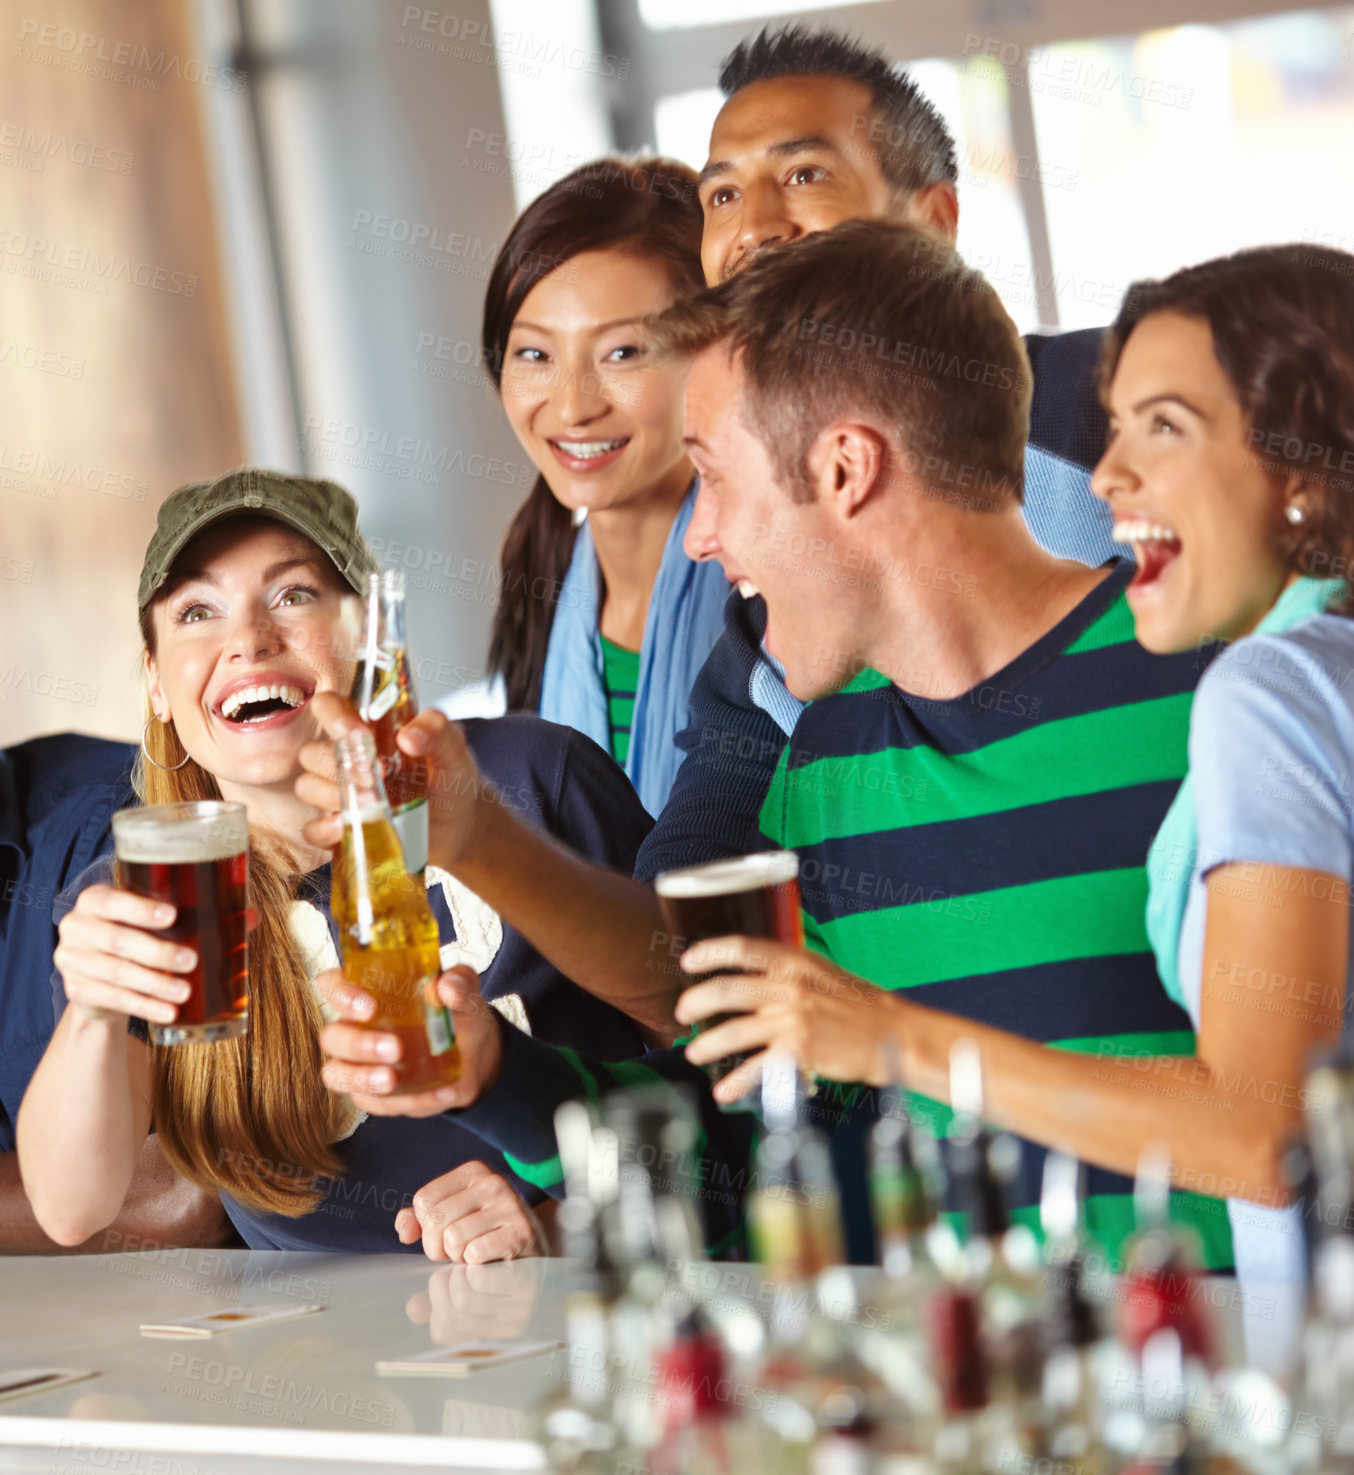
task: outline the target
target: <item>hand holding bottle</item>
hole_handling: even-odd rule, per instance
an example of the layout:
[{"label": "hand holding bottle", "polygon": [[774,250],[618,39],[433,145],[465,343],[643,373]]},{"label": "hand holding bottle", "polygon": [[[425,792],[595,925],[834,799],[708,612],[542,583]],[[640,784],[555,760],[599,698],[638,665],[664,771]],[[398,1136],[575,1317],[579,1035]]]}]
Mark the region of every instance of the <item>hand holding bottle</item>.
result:
[{"label": "hand holding bottle", "polygon": [[[395,742],[407,756],[427,759],[429,807],[428,861],[452,872],[468,848],[479,797],[489,791],[459,727],[435,709],[422,712],[398,732]],[[314,695],[308,708],[325,736],[304,746],[299,757],[304,771],[294,787],[298,798],[321,813],[303,828],[306,841],[319,849],[334,849],[341,843],[343,826],[332,743],[364,725],[352,703],[335,692]]]},{"label": "hand holding bottle", "polygon": [[461,1074],[455,1082],[429,1091],[394,1095],[398,1082],[395,1066],[404,1047],[399,1035],[371,1029],[369,1022],[378,1008],[374,997],[350,983],[338,969],[319,974],[315,985],[339,1017],[320,1032],[320,1046],[327,1058],[321,1077],[331,1090],[351,1095],[358,1107],[372,1115],[423,1117],[471,1105],[493,1086],[498,1077],[502,1054],[499,1016],[480,996],[478,974],[463,964],[441,975],[435,984],[440,1002],[451,1012],[461,1055]]}]

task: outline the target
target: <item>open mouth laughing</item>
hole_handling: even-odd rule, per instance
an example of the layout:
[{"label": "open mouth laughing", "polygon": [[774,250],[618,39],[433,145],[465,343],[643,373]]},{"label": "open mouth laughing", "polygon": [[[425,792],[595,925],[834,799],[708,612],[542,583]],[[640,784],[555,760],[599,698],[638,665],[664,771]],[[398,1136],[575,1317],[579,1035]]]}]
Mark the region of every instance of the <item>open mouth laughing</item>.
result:
[{"label": "open mouth laughing", "polygon": [[1138,569],[1130,586],[1133,590],[1141,590],[1156,584],[1170,565],[1180,554],[1182,546],[1179,536],[1172,530],[1161,524],[1142,518],[1123,518],[1115,522],[1112,535],[1116,541],[1131,544]]},{"label": "open mouth laughing", "polygon": [[308,703],[315,689],[292,679],[272,679],[266,674],[263,678],[247,678],[228,687],[214,706],[215,714],[229,725],[240,727],[255,727],[277,725],[280,720],[286,720]]}]

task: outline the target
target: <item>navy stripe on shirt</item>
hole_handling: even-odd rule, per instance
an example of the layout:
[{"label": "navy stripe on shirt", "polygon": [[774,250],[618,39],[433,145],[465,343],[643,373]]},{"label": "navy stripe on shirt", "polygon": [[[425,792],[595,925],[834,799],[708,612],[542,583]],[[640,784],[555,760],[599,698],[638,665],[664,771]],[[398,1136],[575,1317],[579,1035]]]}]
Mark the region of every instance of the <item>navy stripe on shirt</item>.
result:
[{"label": "navy stripe on shirt", "polygon": [[804,909],[820,925],[837,917],[916,901],[916,888],[924,883],[926,900],[978,894],[988,890],[1125,867],[1140,867],[1179,784],[1171,779],[938,822],[870,833],[867,861],[863,862],[860,836],[828,837],[801,856],[800,886]]}]

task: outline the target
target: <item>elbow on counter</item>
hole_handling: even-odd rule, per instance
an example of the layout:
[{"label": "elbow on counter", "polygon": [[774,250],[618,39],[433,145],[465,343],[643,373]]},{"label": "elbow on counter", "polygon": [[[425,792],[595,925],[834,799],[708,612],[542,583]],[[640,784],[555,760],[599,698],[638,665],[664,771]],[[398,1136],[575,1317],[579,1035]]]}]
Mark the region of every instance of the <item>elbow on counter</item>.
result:
[{"label": "elbow on counter", "polygon": [[64,1200],[66,1195],[44,1192],[44,1185],[34,1181],[34,1173],[25,1171],[25,1157],[21,1149],[18,1156],[20,1182],[16,1186],[23,1194],[38,1226],[47,1237],[62,1248],[78,1248],[109,1225],[115,1216],[102,1216]]},{"label": "elbow on counter", "polygon": [[112,1218],[70,1213],[68,1207],[41,1203],[30,1195],[30,1201],[36,1221],[43,1232],[54,1242],[64,1248],[79,1248],[111,1223]]}]

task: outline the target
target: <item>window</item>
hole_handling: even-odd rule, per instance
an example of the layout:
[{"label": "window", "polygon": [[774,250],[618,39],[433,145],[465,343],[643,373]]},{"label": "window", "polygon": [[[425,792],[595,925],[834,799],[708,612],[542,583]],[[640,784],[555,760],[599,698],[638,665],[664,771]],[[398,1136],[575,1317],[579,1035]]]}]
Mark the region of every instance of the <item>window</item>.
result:
[{"label": "window", "polygon": [[1304,238],[1354,251],[1354,200],[1347,187],[1354,132],[1354,9],[1292,13],[1220,26],[1189,25],[1126,38],[1056,45],[1032,56],[1028,68],[1061,326],[1098,326],[1110,320],[1129,282],[1250,245]]}]

